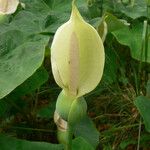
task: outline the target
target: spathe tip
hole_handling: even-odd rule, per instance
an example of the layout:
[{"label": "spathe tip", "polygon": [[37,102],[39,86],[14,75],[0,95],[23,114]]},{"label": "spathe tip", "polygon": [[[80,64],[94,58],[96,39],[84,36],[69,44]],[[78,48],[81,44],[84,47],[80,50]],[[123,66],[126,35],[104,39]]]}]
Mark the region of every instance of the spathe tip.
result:
[{"label": "spathe tip", "polygon": [[75,1],[77,0],[72,0],[72,8],[75,4]]}]

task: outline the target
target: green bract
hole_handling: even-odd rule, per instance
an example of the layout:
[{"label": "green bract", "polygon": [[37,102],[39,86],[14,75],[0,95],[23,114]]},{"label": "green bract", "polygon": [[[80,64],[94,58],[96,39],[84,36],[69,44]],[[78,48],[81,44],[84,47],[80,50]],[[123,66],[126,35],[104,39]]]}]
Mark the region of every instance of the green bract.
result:
[{"label": "green bract", "polygon": [[77,98],[72,97],[67,95],[66,94],[63,90],[58,97],[56,105],[56,111],[64,120],[69,121],[69,122],[72,126],[76,124],[76,122],[80,121],[81,117],[82,119],[84,115],[85,116],[87,109],[87,105],[85,99],[83,97]]},{"label": "green bract", "polygon": [[51,57],[52,69],[54,77],[58,85],[62,88],[63,88],[67,95],[71,95],[75,97],[80,97],[85,94],[93,90],[97,85],[100,81],[103,73],[104,63],[104,50],[103,43],[100,37],[95,29],[89,24],[84,21],[75,5],[73,3],[72,8],[72,13],[70,18],[69,21],[64,24],[60,27],[57,30],[52,43],[51,50]]}]

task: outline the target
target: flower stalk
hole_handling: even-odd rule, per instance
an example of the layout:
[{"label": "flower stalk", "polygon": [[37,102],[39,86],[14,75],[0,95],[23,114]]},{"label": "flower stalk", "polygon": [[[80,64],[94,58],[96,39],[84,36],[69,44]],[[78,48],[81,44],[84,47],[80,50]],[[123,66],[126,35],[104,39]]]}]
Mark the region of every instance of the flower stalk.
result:
[{"label": "flower stalk", "polygon": [[56,104],[56,108],[55,112],[54,119],[58,129],[58,138],[59,142],[65,145],[65,150],[71,150],[72,146],[72,137],[76,126],[86,114],[87,109],[87,105],[85,100],[82,96],[91,91],[97,86],[101,79],[103,72],[105,58],[104,51],[103,43],[99,35],[95,29],[91,25],[84,21],[77,8],[75,4],[75,0],[72,0],[72,10],[71,15],[69,20],[57,29],[52,43],[51,50],[51,58],[52,70],[56,83],[62,88],[62,92],[59,95]]}]

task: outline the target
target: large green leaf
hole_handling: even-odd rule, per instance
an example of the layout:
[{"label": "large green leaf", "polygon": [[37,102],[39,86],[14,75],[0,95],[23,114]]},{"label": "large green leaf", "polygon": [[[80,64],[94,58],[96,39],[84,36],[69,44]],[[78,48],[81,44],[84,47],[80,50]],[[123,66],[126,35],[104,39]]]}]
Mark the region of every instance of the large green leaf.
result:
[{"label": "large green leaf", "polygon": [[108,31],[111,32],[121,29],[126,28],[126,25],[120,20],[115,16],[109,13],[105,13],[105,20],[107,24],[108,27]]},{"label": "large green leaf", "polygon": [[0,138],[0,149],[3,150],[63,150],[63,146],[61,145],[56,144],[52,144],[44,142],[32,142],[24,140],[20,140],[15,138],[9,137],[5,135],[2,135],[1,133]]},{"label": "large green leaf", "polygon": [[[14,150],[63,150],[63,146],[59,144],[54,144],[43,142],[34,142],[23,140],[17,139],[13,137],[4,135],[5,134],[0,134],[0,149],[3,150],[11,150],[9,149]],[[82,137],[79,137],[73,140],[72,149],[75,150],[94,150],[90,144],[85,141]]]},{"label": "large green leaf", "polygon": [[111,0],[106,0],[104,1],[103,2],[103,6],[104,12],[111,12],[115,13],[119,16],[123,14],[133,19],[139,18],[140,17],[147,16],[146,4],[146,0],[117,0],[109,1]]},{"label": "large green leaf", "polygon": [[118,10],[119,10],[126,15],[132,18],[133,19],[135,19],[143,16],[147,16],[147,8],[146,1],[144,0],[134,0],[127,4],[120,3],[118,2],[116,6]]},{"label": "large green leaf", "polygon": [[7,95],[8,94],[21,84],[35,72],[41,65],[44,59],[45,47],[48,43],[49,37],[45,35],[41,35],[39,34],[45,31],[44,21],[48,14],[49,14],[50,8],[45,4],[43,0],[32,0],[34,1],[27,0],[29,1],[24,1],[25,3],[25,10],[22,10],[13,16],[11,18],[10,22],[0,25],[0,99]]},{"label": "large green leaf", "polygon": [[25,81],[28,78],[40,67],[42,63],[44,58],[45,46],[48,42],[48,38],[43,36],[37,35],[30,38],[26,38],[24,34],[21,31],[13,30],[4,33],[0,35],[0,99],[7,95],[19,85]]},{"label": "large green leaf", "polygon": [[77,124],[75,132],[75,136],[77,137],[79,136],[83,138],[85,139],[83,140],[85,140],[92,145],[95,150],[96,148],[99,143],[99,133],[94,125],[94,124],[90,118],[86,116],[86,118],[85,116],[79,124]]},{"label": "large green leaf", "polygon": [[37,89],[38,88],[44,83],[48,80],[48,73],[44,67],[40,67],[35,73],[24,82],[20,85],[11,93],[10,94],[7,98],[15,99],[20,98],[20,97],[30,93]]},{"label": "large green leaf", "polygon": [[146,130],[149,132],[150,132],[150,99],[146,98],[148,97],[143,96],[139,96],[139,98],[138,96],[134,102],[141,115],[143,118]]},{"label": "large green leaf", "polygon": [[14,30],[18,30],[22,32],[27,35],[31,35],[36,33],[40,33],[42,31],[40,23],[40,20],[43,18],[38,18],[38,16],[37,15],[32,13],[28,11],[20,11],[13,19],[9,24],[1,25],[0,28],[0,34],[2,34],[9,31]]},{"label": "large green leaf", "polygon": [[[145,51],[143,51],[143,55],[141,60],[142,44],[142,39],[143,25],[141,23],[137,22],[133,25],[132,24],[132,28],[128,27],[117,30],[111,33],[113,33],[113,34],[116,38],[118,42],[129,47],[131,51],[131,56],[135,59],[139,60],[140,62],[140,60],[144,62],[146,59],[150,64],[150,45],[148,46],[147,57],[146,55],[147,59],[145,57]],[[149,36],[148,43],[150,43],[150,38]]]},{"label": "large green leaf", "polygon": [[[26,103],[26,102],[22,100],[21,101],[21,96],[23,96],[30,93],[41,86],[44,82],[46,82],[48,78],[48,74],[46,70],[45,71],[44,67],[40,67],[35,73],[24,82],[20,85],[12,92],[0,101],[0,117],[9,117],[15,113],[16,109],[14,109],[14,105],[12,105],[12,103],[20,107],[21,110],[23,106],[24,108]],[[10,101],[12,102],[11,104]]]},{"label": "large green leaf", "polygon": [[35,1],[29,2],[24,4],[26,5],[25,10],[22,10],[20,11],[15,15],[12,18],[9,23],[3,24],[0,27],[0,33],[3,33],[7,31],[13,30],[17,30],[21,31],[27,35],[31,35],[33,34],[42,32],[45,28],[44,23],[45,23],[45,19],[50,13],[50,9],[46,4],[44,5],[42,1],[42,0],[37,1],[38,0],[36,0],[36,4]]}]

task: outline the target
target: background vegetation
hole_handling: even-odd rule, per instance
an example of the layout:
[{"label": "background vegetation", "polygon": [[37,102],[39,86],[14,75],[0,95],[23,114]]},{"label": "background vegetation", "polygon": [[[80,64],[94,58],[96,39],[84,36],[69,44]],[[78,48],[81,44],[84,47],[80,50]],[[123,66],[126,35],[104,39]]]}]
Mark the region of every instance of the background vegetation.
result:
[{"label": "background vegetation", "polygon": [[[92,145],[100,144],[96,149],[111,150],[150,150],[150,66],[150,0],[77,0],[78,7],[83,17],[101,33],[101,29],[103,29],[103,22],[107,22],[108,32],[104,43],[106,56],[105,68],[102,80],[96,89],[85,96],[88,104],[88,115],[93,122],[87,118],[80,123],[75,134],[75,138],[73,142],[73,150],[93,150]],[[34,150],[63,149],[62,145],[58,144],[56,134],[57,129],[53,121],[53,115],[55,108],[55,104],[57,96],[61,89],[56,84],[52,76],[50,60],[50,46],[54,35],[57,28],[69,19],[71,8],[71,0],[21,0],[25,5],[25,9],[19,6],[15,14],[8,16],[4,23],[0,24],[0,116],[0,150]],[[39,142],[30,142],[32,141],[41,141]]]}]

